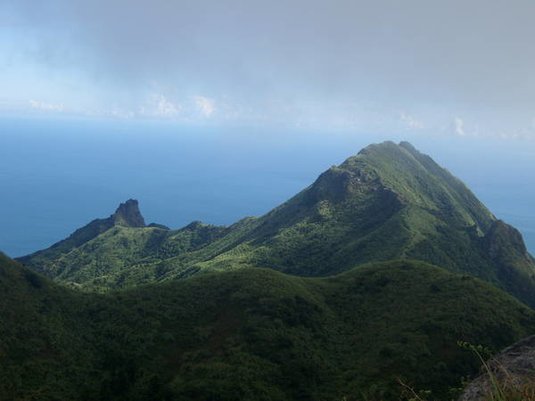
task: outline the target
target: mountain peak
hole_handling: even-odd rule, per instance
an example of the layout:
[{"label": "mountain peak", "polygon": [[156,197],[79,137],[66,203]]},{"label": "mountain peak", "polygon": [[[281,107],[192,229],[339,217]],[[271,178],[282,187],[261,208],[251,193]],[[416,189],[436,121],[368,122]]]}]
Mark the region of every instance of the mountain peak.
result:
[{"label": "mountain peak", "polygon": [[139,204],[137,200],[133,199],[130,199],[125,202],[120,204],[115,213],[111,216],[115,224],[128,226],[131,227],[144,227],[145,223],[144,219],[140,212],[139,208]]},{"label": "mountain peak", "polygon": [[401,141],[399,144],[399,146],[411,152],[417,152],[419,153],[417,149],[410,143],[406,141]]},{"label": "mountain peak", "polygon": [[373,143],[361,149],[356,155],[366,155],[375,150],[380,150],[384,151],[389,150],[400,150],[400,148],[409,148],[415,149],[410,143],[406,142],[401,142],[398,144],[391,140],[387,140],[379,143]]}]

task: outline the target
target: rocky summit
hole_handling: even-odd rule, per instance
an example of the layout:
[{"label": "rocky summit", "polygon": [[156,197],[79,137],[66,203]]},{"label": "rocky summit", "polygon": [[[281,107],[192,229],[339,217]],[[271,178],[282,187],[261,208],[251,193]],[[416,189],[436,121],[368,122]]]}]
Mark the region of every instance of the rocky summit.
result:
[{"label": "rocky summit", "polygon": [[140,212],[139,207],[138,200],[130,199],[125,202],[120,204],[116,211],[110,218],[115,224],[124,225],[130,227],[145,227],[145,222],[143,217]]}]

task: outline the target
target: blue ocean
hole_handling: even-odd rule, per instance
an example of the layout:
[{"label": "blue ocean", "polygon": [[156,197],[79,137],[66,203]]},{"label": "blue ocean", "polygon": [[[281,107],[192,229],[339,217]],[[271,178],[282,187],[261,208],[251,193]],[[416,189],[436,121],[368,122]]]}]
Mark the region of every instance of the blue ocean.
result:
[{"label": "blue ocean", "polygon": [[178,228],[194,220],[215,224],[230,224],[245,216],[262,215],[310,184],[322,171],[356,153],[367,144],[387,140],[408,140],[464,181],[497,216],[518,228],[522,233],[531,252],[535,254],[535,142],[437,137],[402,133],[398,135],[327,132],[272,127],[268,129],[236,127],[229,128],[180,126],[164,122],[64,120],[1,118],[0,124],[0,250],[15,258],[49,246],[95,218],[109,216],[120,203],[130,198],[138,199],[147,223],[155,222]]}]

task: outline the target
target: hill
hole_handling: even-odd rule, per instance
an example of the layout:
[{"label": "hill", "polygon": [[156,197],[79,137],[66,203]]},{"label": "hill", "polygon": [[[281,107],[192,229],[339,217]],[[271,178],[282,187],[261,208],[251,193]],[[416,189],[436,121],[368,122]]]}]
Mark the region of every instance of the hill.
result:
[{"label": "hill", "polygon": [[340,165],[328,169],[310,186],[285,203],[260,218],[247,218],[229,227],[216,227],[196,222],[180,230],[169,230],[156,226],[148,227],[114,224],[104,230],[88,229],[93,223],[80,230],[91,235],[78,235],[86,242],[67,240],[69,247],[63,247],[64,241],[48,249],[20,259],[27,266],[44,273],[55,280],[90,290],[104,291],[111,288],[125,288],[155,281],[163,281],[191,276],[202,271],[227,270],[254,266],[265,267],[300,276],[326,276],[342,272],[364,263],[394,259],[417,259],[443,267],[454,272],[466,273],[483,279],[507,291],[531,306],[535,306],[535,263],[517,230],[496,218],[463,183],[408,143],[387,142],[369,146]]},{"label": "hill", "polygon": [[63,288],[3,257],[0,261],[0,317],[0,400],[64,400],[155,401],[176,399],[209,400],[337,400],[341,399],[398,400],[401,389],[397,382],[398,377],[419,389],[431,389],[438,400],[449,400],[449,387],[458,386],[462,377],[476,373],[480,362],[455,344],[459,339],[498,350],[535,331],[535,312],[499,290],[471,276],[456,275],[421,262],[399,261],[370,264],[330,278],[308,278],[291,276],[268,269],[247,268],[227,272],[199,275],[190,279],[157,284],[106,294],[88,294]]}]

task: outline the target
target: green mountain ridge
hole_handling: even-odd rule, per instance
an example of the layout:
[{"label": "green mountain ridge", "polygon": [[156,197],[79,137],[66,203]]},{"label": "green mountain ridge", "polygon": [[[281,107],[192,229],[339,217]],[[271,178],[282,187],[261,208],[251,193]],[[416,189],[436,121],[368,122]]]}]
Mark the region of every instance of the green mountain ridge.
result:
[{"label": "green mountain ridge", "polygon": [[71,400],[134,401],[197,400],[243,401],[270,400],[399,400],[402,389],[396,380],[400,379],[418,389],[430,389],[437,400],[450,400],[449,388],[460,386],[461,378],[478,373],[479,360],[455,344],[459,340],[481,344],[496,351],[535,331],[535,312],[489,284],[466,275],[457,275],[424,263],[406,260],[369,264],[329,278],[307,278],[287,275],[270,269],[247,268],[217,273],[198,275],[189,279],[149,285],[107,294],[89,294],[64,288],[0,255],[0,399],[8,401],[36,400],[45,401]]},{"label": "green mountain ridge", "polygon": [[196,223],[179,230],[169,230],[157,226],[145,227],[114,224],[102,231],[85,226],[77,236],[87,240],[69,247],[58,245],[19,259],[25,265],[45,274],[59,282],[88,290],[104,291],[117,288],[126,288],[146,283],[179,279],[203,272],[239,269],[245,267],[265,267],[300,276],[327,276],[347,270],[364,263],[406,258],[425,261],[455,272],[467,273],[483,279],[507,291],[531,306],[535,306],[535,262],[527,251],[520,233],[495,217],[462,182],[408,143],[385,142],[367,147],[338,166],[334,166],[319,176],[312,185],[262,217],[245,219],[229,227],[219,227]]}]

